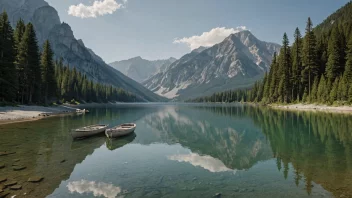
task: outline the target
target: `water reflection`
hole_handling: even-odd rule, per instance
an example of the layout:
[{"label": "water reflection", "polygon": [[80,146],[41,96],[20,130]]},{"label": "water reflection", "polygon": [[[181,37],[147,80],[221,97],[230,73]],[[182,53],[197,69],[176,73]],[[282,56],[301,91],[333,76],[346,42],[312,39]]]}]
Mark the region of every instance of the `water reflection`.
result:
[{"label": "water reflection", "polygon": [[121,192],[121,188],[112,184],[108,184],[103,182],[99,182],[82,180],[80,181],[76,181],[70,182],[67,186],[68,190],[72,193],[76,192],[77,193],[81,194],[88,193],[93,193],[94,196],[98,197],[103,196],[107,198],[114,198]]},{"label": "water reflection", "polygon": [[131,142],[136,138],[136,135],[137,134],[133,133],[129,135],[124,137],[121,137],[117,139],[110,138],[106,138],[106,146],[109,150],[113,151],[114,150],[122,147],[127,144]]},{"label": "water reflection", "polygon": [[352,123],[351,115],[327,113],[274,111],[266,108],[256,108],[244,106],[239,108],[199,107],[199,109],[210,111],[218,115],[230,116],[234,119],[239,119],[243,117],[250,117],[254,122],[256,126],[260,128],[262,132],[270,143],[271,149],[276,160],[277,169],[282,174],[284,178],[288,178],[290,164],[292,164],[294,176],[295,186],[303,183],[308,194],[311,194],[314,187],[313,182],[320,184],[327,190],[331,192],[337,197],[352,197],[352,135],[351,131]]},{"label": "water reflection", "polygon": [[[220,192],[225,196],[251,197],[295,196],[300,197],[323,196],[352,197],[352,135],[351,131],[352,123],[351,116],[325,113],[289,112],[239,105],[235,106],[185,105],[144,105],[139,106],[125,106],[91,109],[91,113],[81,116],[55,118],[29,123],[1,126],[0,151],[12,151],[16,154],[0,156],[0,161],[5,163],[6,167],[0,170],[0,174],[24,184],[22,190],[14,192],[10,195],[17,195],[25,193],[30,197],[80,197],[93,196],[115,197],[121,195],[121,188],[127,191],[126,197],[172,197],[172,195],[194,197],[204,196],[208,197]],[[83,141],[73,141],[68,132],[73,128],[96,123],[108,124],[112,126],[131,121],[137,123],[138,127],[134,134],[121,139],[111,140],[101,137],[90,138]],[[45,182],[34,185],[25,183],[30,175],[42,175]],[[16,173],[10,169],[14,159],[20,159],[19,163],[28,167],[24,170]],[[53,174],[53,170],[60,174]],[[276,189],[282,189],[279,193]],[[235,175],[230,172],[235,171]]]},{"label": "water reflection", "polygon": [[205,156],[199,156],[201,155],[194,153],[190,153],[192,154],[180,154],[168,156],[168,159],[180,162],[185,162],[189,163],[194,166],[198,166],[203,168],[211,172],[220,172],[233,171],[233,170],[226,167],[223,163],[223,162],[218,159],[212,157],[207,155]]},{"label": "water reflection", "polygon": [[227,116],[220,115],[216,116],[211,112],[201,109],[193,107],[192,109],[180,107],[166,107],[161,111],[147,115],[144,119],[146,123],[155,129],[154,131],[159,131],[162,142],[167,142],[170,144],[179,143],[183,146],[188,148],[198,154],[211,156],[220,160],[227,168],[240,170],[244,169],[248,169],[259,161],[270,159],[273,155],[264,135],[254,124],[252,120],[247,117],[236,119]]}]

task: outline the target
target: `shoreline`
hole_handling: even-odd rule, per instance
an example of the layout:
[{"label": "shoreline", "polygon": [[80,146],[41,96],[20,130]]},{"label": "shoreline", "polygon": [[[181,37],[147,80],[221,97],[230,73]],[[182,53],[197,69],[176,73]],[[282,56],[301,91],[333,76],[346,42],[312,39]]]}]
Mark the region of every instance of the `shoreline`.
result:
[{"label": "shoreline", "polygon": [[285,105],[275,104],[270,104],[266,106],[269,106],[271,108],[281,110],[297,111],[314,112],[324,112],[335,113],[352,114],[352,106],[333,106],[314,104],[304,104],[301,103],[297,104],[289,104]]},{"label": "shoreline", "polygon": [[10,106],[0,107],[0,125],[10,124],[17,123],[33,121],[35,121],[46,118],[50,117],[59,116],[69,115],[75,112],[76,112],[76,108],[68,106],[63,105],[51,107],[37,106],[20,105],[15,107]]},{"label": "shoreline", "polygon": [[[50,117],[70,115],[76,112],[76,109],[81,108],[87,108],[97,106],[115,105],[113,104],[108,104],[92,103],[90,104],[68,105],[63,105],[51,107],[38,106],[34,106],[20,105],[16,107],[7,106],[5,107],[0,107],[0,125],[10,124],[17,123],[35,121],[43,119]],[[253,106],[266,106],[273,109],[280,110],[292,111],[317,112],[340,113],[345,114],[352,114],[352,106],[333,106],[313,104],[301,104],[303,103],[295,104],[286,104],[288,105],[274,104],[263,105],[256,103],[244,103],[242,104]]]}]

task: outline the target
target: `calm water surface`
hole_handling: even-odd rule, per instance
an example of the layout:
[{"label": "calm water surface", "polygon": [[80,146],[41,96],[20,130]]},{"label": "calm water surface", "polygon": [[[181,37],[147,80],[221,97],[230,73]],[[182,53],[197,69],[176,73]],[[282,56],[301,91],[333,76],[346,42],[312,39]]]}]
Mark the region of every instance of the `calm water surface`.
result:
[{"label": "calm water surface", "polygon": [[[190,197],[265,197],[352,197],[352,116],[323,113],[303,113],[287,112],[246,106],[196,105],[166,105],[151,104],[145,105],[106,106],[90,109],[91,114],[51,118],[34,122],[21,123],[0,126],[0,151],[11,151],[16,153],[10,155],[0,156],[0,163],[6,164],[0,171],[0,178],[5,177],[10,181],[16,181],[23,186],[21,190],[5,190],[18,197]],[[71,129],[98,123],[116,125],[126,122],[134,122],[138,125],[135,134],[118,140],[108,140],[103,136],[77,141],[73,141],[69,133]],[[38,183],[26,182],[33,175],[43,176],[44,180]],[[13,171],[13,164],[26,166],[25,170]]]}]

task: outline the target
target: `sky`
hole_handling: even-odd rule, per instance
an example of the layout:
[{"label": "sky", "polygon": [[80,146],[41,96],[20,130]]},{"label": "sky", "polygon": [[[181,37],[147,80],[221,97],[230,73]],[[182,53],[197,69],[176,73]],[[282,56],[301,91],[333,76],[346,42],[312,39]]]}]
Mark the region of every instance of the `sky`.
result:
[{"label": "sky", "polygon": [[127,59],[138,56],[150,60],[163,59],[171,57],[179,58],[199,46],[210,46],[221,41],[230,34],[246,29],[251,31],[258,39],[270,42],[281,43],[283,33],[286,31],[292,41],[294,29],[298,26],[303,34],[307,18],[310,16],[315,26],[339,8],[346,4],[350,0],[45,0],[58,11],[61,21],[70,25],[77,39],[82,39],[87,47],[92,49],[108,63],[115,61]]}]

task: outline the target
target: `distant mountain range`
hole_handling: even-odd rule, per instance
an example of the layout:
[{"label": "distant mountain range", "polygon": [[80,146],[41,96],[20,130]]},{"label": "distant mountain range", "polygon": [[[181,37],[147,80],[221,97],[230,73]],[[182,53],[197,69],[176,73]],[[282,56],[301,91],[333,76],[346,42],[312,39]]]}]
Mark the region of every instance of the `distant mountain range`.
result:
[{"label": "distant mountain range", "polygon": [[26,23],[30,22],[34,25],[40,47],[47,38],[50,41],[56,58],[63,58],[64,63],[76,68],[80,72],[84,73],[90,78],[100,83],[111,84],[131,92],[135,94],[142,99],[146,101],[160,101],[165,99],[150,91],[138,83],[122,74],[108,65],[90,49],[85,46],[82,40],[77,40],[74,36],[73,32],[68,24],[60,22],[60,19],[56,10],[43,0],[0,0],[0,10],[8,13],[11,24],[14,27],[19,19],[23,19]]},{"label": "distant mountain range", "polygon": [[167,67],[177,60],[176,58],[170,57],[169,59],[161,60],[156,60],[152,61],[144,59],[139,56],[127,60],[117,61],[109,64],[109,65],[118,70],[127,76],[136,81],[140,83],[146,80],[150,77],[158,72],[162,69]]},{"label": "distant mountain range", "polygon": [[215,92],[239,88],[249,87],[257,80],[261,78],[265,72],[269,70],[272,57],[275,52],[279,52],[281,46],[277,44],[258,40],[250,31],[243,31],[230,35],[220,43],[208,48],[201,47],[182,57],[154,75],[150,78],[143,82],[143,85],[154,92],[162,96],[172,99],[177,99],[181,100],[211,94]]}]

